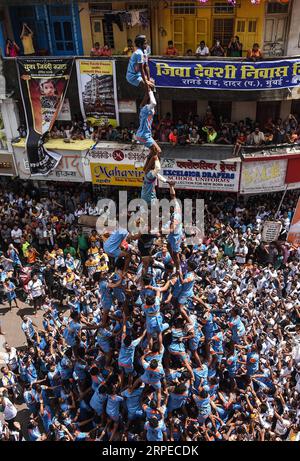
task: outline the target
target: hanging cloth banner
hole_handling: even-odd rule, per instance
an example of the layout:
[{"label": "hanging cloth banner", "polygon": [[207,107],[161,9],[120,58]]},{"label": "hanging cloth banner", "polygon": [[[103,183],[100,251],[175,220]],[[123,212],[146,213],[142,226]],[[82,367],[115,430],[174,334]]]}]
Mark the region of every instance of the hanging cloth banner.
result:
[{"label": "hanging cloth banner", "polygon": [[103,60],[99,59],[95,60],[82,59],[76,61],[80,103],[82,115],[84,119],[89,121],[93,126],[111,125],[115,127],[119,125],[118,112],[118,105],[115,72],[115,62],[112,60]]},{"label": "hanging cloth banner", "polygon": [[149,62],[151,76],[155,81],[156,87],[179,88],[196,88],[214,90],[261,90],[289,88],[300,86],[300,59],[296,59],[269,61],[250,62],[240,61],[188,61],[151,59]]},{"label": "hanging cloth banner", "polygon": [[55,122],[63,104],[73,65],[73,59],[30,58],[26,59],[20,58],[17,62],[19,81],[27,126],[26,148],[31,176],[40,175],[47,175],[56,168],[62,157],[61,155],[50,151],[44,146],[45,135],[50,132]]}]

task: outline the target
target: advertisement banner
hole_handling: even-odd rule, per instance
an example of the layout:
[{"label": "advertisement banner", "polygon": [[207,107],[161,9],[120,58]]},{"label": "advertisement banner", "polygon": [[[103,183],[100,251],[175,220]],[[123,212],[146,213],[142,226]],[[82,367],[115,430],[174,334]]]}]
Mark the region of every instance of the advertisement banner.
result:
[{"label": "advertisement banner", "polygon": [[40,175],[48,175],[51,171],[55,169],[61,159],[60,155],[48,150],[44,145],[44,137],[52,128],[62,107],[72,68],[73,63],[73,59],[31,58],[17,58],[17,64],[20,87],[26,119],[27,129],[26,148],[31,176]]},{"label": "advertisement banner", "polygon": [[282,224],[281,222],[273,221],[266,221],[263,226],[262,235],[262,241],[265,242],[269,243],[278,240],[282,228]]},{"label": "advertisement banner", "polygon": [[295,245],[299,245],[300,243],[300,199],[299,199],[295,210],[290,228],[288,233],[287,240],[288,242],[293,244]]},{"label": "advertisement banner", "polygon": [[141,167],[137,168],[133,165],[129,165],[123,164],[117,165],[113,163],[111,164],[107,164],[91,163],[90,168],[91,166],[92,183],[96,185],[109,186],[120,186],[141,187],[143,182],[143,168]]},{"label": "advertisement banner", "polygon": [[[162,169],[161,174],[169,181],[175,181],[177,189],[189,189],[215,191],[237,192],[239,187],[240,167],[240,162],[209,160],[194,160],[172,159],[161,159],[161,165]],[[165,183],[159,182],[159,187],[168,187]]]},{"label": "advertisement banner", "polygon": [[90,60],[85,59],[76,61],[79,96],[82,115],[84,119],[89,121],[94,126],[109,124],[115,127],[119,125],[117,96],[115,76],[115,61],[111,60]]},{"label": "advertisement banner", "polygon": [[[56,181],[77,182],[85,182],[85,179],[81,153],[71,151],[62,155],[61,154],[61,159],[56,169],[48,174],[47,177],[43,176],[36,176],[36,179],[44,180],[44,179]],[[22,149],[15,149],[15,155],[18,172],[21,179],[30,179],[30,172],[28,160],[26,155],[26,151]]]},{"label": "advertisement banner", "polygon": [[250,194],[274,192],[284,190],[287,165],[287,160],[271,160],[273,159],[264,161],[243,162],[241,176],[240,193],[245,194]]},{"label": "advertisement banner", "polygon": [[262,90],[288,88],[296,87],[300,85],[300,59],[273,61],[260,61],[256,62],[234,61],[184,61],[152,59],[149,62],[150,72],[155,81],[157,87],[189,88],[235,90]]},{"label": "advertisement banner", "polygon": [[86,181],[92,181],[92,177],[90,165],[91,163],[96,164],[104,164],[125,165],[138,168],[144,165],[148,153],[148,149],[146,149],[142,146],[138,145],[126,144],[99,142],[96,146],[87,152],[83,160],[83,165]]}]

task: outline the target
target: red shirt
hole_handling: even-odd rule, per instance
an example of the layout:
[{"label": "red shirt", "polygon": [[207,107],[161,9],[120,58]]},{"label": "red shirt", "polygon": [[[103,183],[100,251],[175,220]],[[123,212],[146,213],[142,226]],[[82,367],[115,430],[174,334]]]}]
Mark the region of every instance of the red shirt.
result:
[{"label": "red shirt", "polygon": [[166,53],[164,54],[168,55],[173,56],[171,55],[176,56],[178,54],[178,50],[174,47],[170,48],[168,48],[166,49]]}]

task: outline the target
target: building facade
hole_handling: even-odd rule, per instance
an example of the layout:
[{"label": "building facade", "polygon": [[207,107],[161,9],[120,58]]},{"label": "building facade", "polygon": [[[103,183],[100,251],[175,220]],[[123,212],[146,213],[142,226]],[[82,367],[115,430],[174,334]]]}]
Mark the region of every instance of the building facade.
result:
[{"label": "building facade", "polygon": [[[102,46],[105,42],[110,45],[114,54],[118,55],[122,54],[128,39],[133,39],[138,33],[145,33],[149,38],[153,54],[160,55],[165,53],[168,41],[172,40],[179,53],[184,56],[189,48],[194,52],[203,39],[210,48],[218,39],[226,49],[233,36],[238,36],[243,46],[242,51],[243,57],[254,42],[258,42],[266,56],[278,56],[297,52],[299,39],[297,28],[299,16],[299,0],[237,0],[234,4],[224,0],[180,0],[134,0],[125,1],[117,0],[109,2],[102,0],[87,1],[65,0],[56,0],[44,2],[40,0],[32,0],[25,4],[19,0],[12,0],[7,7],[0,7],[0,47],[4,55],[6,37],[14,39],[23,52],[20,36],[23,22],[27,23],[34,33],[34,44],[37,55],[89,55],[94,43],[99,42]],[[119,18],[125,14],[130,14],[132,19],[125,26]]]}]

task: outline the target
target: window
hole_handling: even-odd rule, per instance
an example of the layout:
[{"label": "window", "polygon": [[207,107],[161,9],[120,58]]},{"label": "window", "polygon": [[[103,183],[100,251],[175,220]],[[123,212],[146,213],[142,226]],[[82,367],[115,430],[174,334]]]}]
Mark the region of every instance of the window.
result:
[{"label": "window", "polygon": [[256,32],[256,28],[257,22],[256,20],[249,20],[248,25],[248,32],[250,33],[254,33]]},{"label": "window", "polygon": [[53,23],[53,27],[55,43],[56,49],[59,51],[74,51],[73,36],[72,30],[72,26],[70,21],[66,21],[62,22],[60,21],[54,21]]},{"label": "window", "polygon": [[94,24],[94,32],[96,33],[100,33],[102,30],[101,26],[101,22],[99,21],[95,21]]},{"label": "window", "polygon": [[102,24],[103,26],[103,32],[104,42],[107,42],[111,48],[115,48],[114,42],[114,38],[113,29],[112,23],[107,23],[107,22],[103,20]]},{"label": "window", "polygon": [[173,14],[184,15],[195,15],[196,11],[195,4],[194,2],[188,3],[180,3],[174,2],[173,5]]},{"label": "window", "polygon": [[215,2],[214,7],[214,13],[217,14],[234,14],[234,7],[226,2]]},{"label": "window", "polygon": [[214,19],[213,41],[220,40],[223,45],[227,46],[231,39],[234,34],[234,19],[221,18],[219,19]]},{"label": "window", "polygon": [[274,2],[271,2],[267,3],[267,14],[281,14],[288,13],[289,3],[282,3]]},{"label": "window", "polygon": [[245,31],[245,21],[240,20],[238,21],[237,22],[237,32],[240,33],[244,33]]}]

